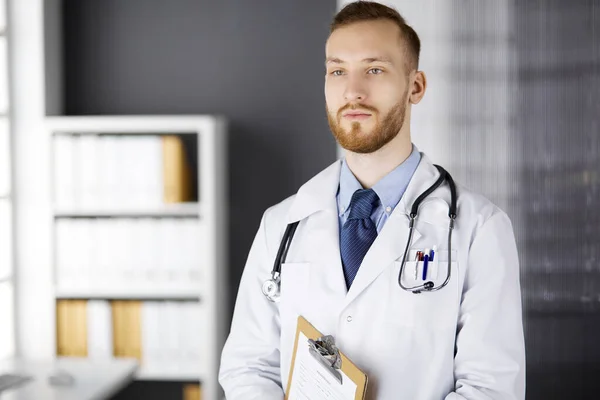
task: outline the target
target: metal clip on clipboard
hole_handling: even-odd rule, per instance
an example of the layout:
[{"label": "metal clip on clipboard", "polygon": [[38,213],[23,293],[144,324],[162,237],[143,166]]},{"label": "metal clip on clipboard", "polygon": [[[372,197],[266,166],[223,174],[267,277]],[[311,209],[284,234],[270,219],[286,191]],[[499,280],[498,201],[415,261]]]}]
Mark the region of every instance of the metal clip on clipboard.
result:
[{"label": "metal clip on clipboard", "polygon": [[309,351],[312,356],[323,365],[339,383],[342,384],[342,376],[340,372],[342,362],[339,351],[335,343],[333,336],[329,335],[325,335],[315,340],[311,339],[308,339]]}]

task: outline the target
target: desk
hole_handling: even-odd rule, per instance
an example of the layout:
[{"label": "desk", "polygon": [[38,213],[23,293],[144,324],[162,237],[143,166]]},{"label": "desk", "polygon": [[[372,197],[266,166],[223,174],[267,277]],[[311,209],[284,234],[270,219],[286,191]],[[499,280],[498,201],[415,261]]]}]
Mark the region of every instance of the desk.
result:
[{"label": "desk", "polygon": [[[138,367],[137,360],[127,359],[92,360],[84,358],[59,357],[55,360],[43,361],[34,360],[10,359],[0,360],[0,374],[7,373],[14,373],[28,375],[32,377],[28,382],[0,393],[0,399],[5,400],[103,400],[111,397],[131,382]],[[66,371],[74,377],[75,381],[71,386],[52,386],[47,378],[58,370]]]}]

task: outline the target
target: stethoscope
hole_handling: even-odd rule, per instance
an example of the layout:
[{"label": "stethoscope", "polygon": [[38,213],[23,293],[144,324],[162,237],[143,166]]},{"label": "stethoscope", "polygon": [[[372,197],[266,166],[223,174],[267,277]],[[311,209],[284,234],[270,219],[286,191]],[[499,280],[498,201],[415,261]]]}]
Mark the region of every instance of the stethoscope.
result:
[{"label": "stethoscope", "polygon": [[[440,175],[434,184],[419,196],[414,202],[409,216],[410,220],[409,227],[409,235],[398,277],[398,281],[399,285],[403,290],[418,294],[424,291],[431,292],[439,290],[447,285],[451,277],[451,242],[452,232],[454,228],[454,222],[457,216],[456,212],[457,206],[457,197],[455,184],[451,176],[445,169],[438,165],[434,165],[440,173]],[[449,207],[449,221],[447,268],[446,278],[441,284],[436,287],[432,281],[427,281],[422,284],[410,287],[405,286],[402,282],[402,278],[407,256],[412,242],[414,223],[417,216],[418,208],[424,199],[440,186],[447,180],[451,194],[451,203]],[[300,221],[296,221],[287,225],[286,229],[279,247],[271,273],[271,278],[265,281],[262,286],[262,292],[269,301],[278,302],[280,297],[281,267],[285,260],[295,232]]]}]

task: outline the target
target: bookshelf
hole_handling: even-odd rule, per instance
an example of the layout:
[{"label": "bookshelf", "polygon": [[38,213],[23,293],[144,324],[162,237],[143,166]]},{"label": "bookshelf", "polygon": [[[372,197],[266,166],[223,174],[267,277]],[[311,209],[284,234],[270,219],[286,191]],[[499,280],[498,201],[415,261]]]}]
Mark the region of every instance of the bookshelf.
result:
[{"label": "bookshelf", "polygon": [[[226,209],[226,122],[222,117],[202,115],[198,116],[68,116],[46,117],[44,127],[49,141],[51,172],[52,287],[57,311],[54,320],[58,355],[95,358],[130,357],[140,360],[136,380],[183,382],[191,399],[200,393],[202,399],[219,399],[222,395],[218,382],[218,368],[221,350],[226,337],[227,314]],[[193,382],[200,383],[200,392],[195,389]]]}]

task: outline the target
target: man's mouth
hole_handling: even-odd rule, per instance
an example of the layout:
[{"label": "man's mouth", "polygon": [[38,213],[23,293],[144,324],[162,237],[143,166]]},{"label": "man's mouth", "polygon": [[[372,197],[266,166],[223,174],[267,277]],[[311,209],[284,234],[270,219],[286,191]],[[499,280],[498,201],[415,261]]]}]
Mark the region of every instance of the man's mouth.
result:
[{"label": "man's mouth", "polygon": [[345,119],[352,120],[364,120],[369,118],[372,114],[367,112],[352,110],[354,111],[349,111],[344,113],[343,116]]}]

